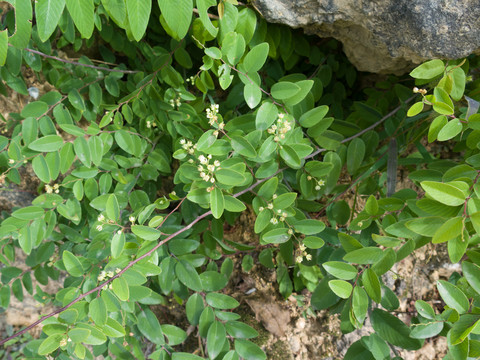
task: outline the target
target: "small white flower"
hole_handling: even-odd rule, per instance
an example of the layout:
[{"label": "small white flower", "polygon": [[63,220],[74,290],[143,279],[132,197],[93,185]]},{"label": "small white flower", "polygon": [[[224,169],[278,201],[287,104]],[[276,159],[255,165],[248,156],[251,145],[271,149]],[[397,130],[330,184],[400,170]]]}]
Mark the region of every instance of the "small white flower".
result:
[{"label": "small white flower", "polygon": [[315,185],[315,190],[319,191],[321,188],[321,187],[317,185],[316,187]]},{"label": "small white flower", "polygon": [[212,159],[212,155],[210,153],[207,157],[209,160]]},{"label": "small white flower", "polygon": [[286,218],[288,215],[286,212],[282,212],[282,216]]},{"label": "small white flower", "polygon": [[278,197],[277,194],[273,194],[272,199],[276,199]]},{"label": "small white flower", "polygon": [[215,171],[215,165],[211,164],[209,164],[208,166],[207,164],[207,169],[211,172]]},{"label": "small white flower", "polygon": [[308,175],[310,176],[307,176],[307,180],[310,180],[308,181],[312,180],[312,176]]},{"label": "small white flower", "polygon": [[285,218],[283,216],[278,219],[282,222],[285,221]]},{"label": "small white flower", "polygon": [[101,225],[97,225],[96,228],[98,231],[102,231],[103,230],[103,226]]},{"label": "small white flower", "polygon": [[97,220],[101,222],[105,220],[105,218],[103,214],[100,214],[97,219]]},{"label": "small white flower", "polygon": [[151,128],[151,122],[149,121],[146,122],[146,127],[149,128]]},{"label": "small white flower", "polygon": [[289,229],[288,232],[289,235],[293,235],[293,233],[294,233],[292,229]]},{"label": "small white flower", "polygon": [[129,216],[129,220],[131,223],[135,223],[135,217],[133,216]]},{"label": "small white flower", "polygon": [[210,181],[212,184],[215,183],[215,178],[212,176],[210,179]]},{"label": "small white flower", "polygon": [[116,275],[117,274],[121,272],[121,269],[120,268],[116,268],[115,271]]},{"label": "small white flower", "polygon": [[325,184],[324,180],[320,180],[316,183],[320,186],[323,186]]},{"label": "small white flower", "polygon": [[263,211],[264,209],[264,207],[259,207],[259,212]]},{"label": "small white flower", "polygon": [[122,233],[122,230],[118,230],[117,233],[119,235],[123,234]]},{"label": "small white flower", "polygon": [[277,136],[275,136],[274,139],[275,142],[277,142],[281,139]]},{"label": "small white flower", "polygon": [[200,155],[198,158],[198,159],[202,165],[203,163],[204,165],[208,163],[208,161],[205,157],[204,155]]},{"label": "small white flower", "polygon": [[189,159],[188,162],[188,163],[193,164],[194,163],[193,159]]},{"label": "small white flower", "polygon": [[303,261],[303,257],[301,256],[297,256],[295,260],[297,264],[298,263],[301,263]]},{"label": "small white flower", "polygon": [[203,172],[204,169],[202,165],[199,165],[197,168],[199,172]]},{"label": "small white flower", "polygon": [[276,218],[272,218],[271,220],[270,218],[270,222],[275,225],[276,223],[277,225],[278,221]]},{"label": "small white flower", "polygon": [[214,162],[214,166],[218,167],[219,165],[220,167],[220,161],[219,160],[215,160]]},{"label": "small white flower", "polygon": [[304,244],[300,244],[299,247],[300,251],[302,251],[302,252],[306,250],[306,246]]},{"label": "small white flower", "polygon": [[277,212],[279,214],[281,214],[282,210],[280,209],[278,209]]},{"label": "small white flower", "polygon": [[269,203],[267,206],[267,208],[271,210],[272,208],[273,210],[273,203]]},{"label": "small white flower", "polygon": [[9,161],[9,164],[14,164],[15,162],[15,160],[13,159],[9,159],[8,163]]},{"label": "small white flower", "polygon": [[310,261],[312,259],[312,255],[311,254],[307,254],[305,257],[307,261]]},{"label": "small white flower", "polygon": [[223,122],[221,124],[220,122],[218,126],[220,130],[224,130],[223,129],[225,125]]},{"label": "small white flower", "polygon": [[285,115],[286,114],[281,113],[279,115],[278,113],[278,118],[281,119],[283,119]]},{"label": "small white flower", "polygon": [[114,271],[108,271],[107,274],[108,277],[110,278],[114,276]]}]

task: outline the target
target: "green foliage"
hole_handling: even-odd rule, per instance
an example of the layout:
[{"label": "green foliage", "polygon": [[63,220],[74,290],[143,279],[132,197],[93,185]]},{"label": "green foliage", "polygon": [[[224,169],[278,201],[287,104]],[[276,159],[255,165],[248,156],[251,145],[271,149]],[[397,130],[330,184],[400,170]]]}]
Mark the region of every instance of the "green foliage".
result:
[{"label": "green foliage", "polygon": [[[7,312],[12,295],[22,302],[26,291],[41,304],[53,304],[63,311],[44,317],[42,335],[22,348],[26,359],[49,355],[63,359],[92,359],[96,356],[145,359],[146,343],[153,350],[148,359],[266,359],[266,355],[254,341],[258,334],[234,312],[240,302],[224,292],[233,271],[251,272],[259,265],[275,270],[278,290],[284,298],[306,292],[312,293],[308,313],[327,308],[339,314],[344,334],[362,327],[368,316],[375,332],[351,345],[344,358],[391,359],[390,346],[418,350],[426,339],[439,335],[447,337],[450,358],[479,357],[480,258],[478,249],[480,226],[478,81],[468,77],[469,68],[477,66],[477,58],[454,61],[431,60],[411,71],[420,98],[411,105],[411,91],[392,76],[370,88],[358,89],[356,70],[340,56],[334,40],[320,46],[310,44],[304,35],[281,26],[268,24],[249,7],[230,0],[143,1],[139,0],[41,0],[30,0],[9,1],[16,8],[5,15],[0,32],[0,92],[6,95],[6,87],[27,96],[22,64],[54,87],[2,122],[4,136],[0,136],[0,182],[20,183],[20,168],[30,163],[41,184],[32,204],[3,215],[0,227],[0,307]],[[395,264],[428,243],[445,245],[452,263],[461,262],[462,272],[435,284],[446,306],[437,313],[429,303],[418,298],[410,327],[395,315],[400,301],[385,282]],[[256,214],[253,229],[259,240],[248,244],[226,238],[223,224],[234,225],[243,211]],[[194,333],[157,317],[151,305],[165,305],[170,300],[182,307]],[[387,197],[387,188],[395,187],[397,159],[419,190],[402,189]],[[445,160],[430,152],[422,140],[446,142],[452,153],[462,153]],[[44,285],[63,276],[62,288],[55,294],[45,294],[32,280]],[[59,58],[59,49],[91,54],[72,61]],[[27,270],[20,269],[15,262],[18,251],[25,252]],[[187,338],[197,336],[200,349],[194,355]],[[0,343],[10,345],[23,339],[14,334]],[[243,252],[241,264],[234,264],[230,255]],[[345,197],[354,191],[353,207]],[[358,211],[358,198],[365,199],[363,208]]]}]

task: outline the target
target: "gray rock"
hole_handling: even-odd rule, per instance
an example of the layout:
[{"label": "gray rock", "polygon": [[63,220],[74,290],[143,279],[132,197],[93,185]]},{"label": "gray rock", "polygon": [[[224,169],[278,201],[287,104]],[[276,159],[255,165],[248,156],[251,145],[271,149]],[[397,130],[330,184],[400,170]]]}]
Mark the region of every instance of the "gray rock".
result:
[{"label": "gray rock", "polygon": [[270,22],[286,24],[294,28],[303,28],[307,34],[315,34],[321,37],[333,37],[343,43],[345,53],[358,70],[379,73],[403,74],[414,66],[432,58],[455,59],[465,57],[480,50],[480,4],[475,0],[453,1],[449,0],[316,0],[254,0],[255,8]]}]

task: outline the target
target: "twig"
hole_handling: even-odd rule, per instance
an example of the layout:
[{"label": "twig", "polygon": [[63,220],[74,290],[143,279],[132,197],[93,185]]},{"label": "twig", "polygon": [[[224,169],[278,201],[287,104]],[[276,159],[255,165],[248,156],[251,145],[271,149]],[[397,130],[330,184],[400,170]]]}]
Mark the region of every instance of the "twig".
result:
[{"label": "twig", "polygon": [[[354,135],[341,141],[340,144],[346,143],[356,138],[373,129],[389,118],[401,109],[404,104],[407,104],[412,101],[415,97],[416,96],[412,96],[401,104],[396,108],[379,120],[377,122],[366,128]],[[319,149],[306,157],[305,159],[313,158],[315,156],[322,152],[327,151],[327,149]]]},{"label": "twig", "polygon": [[134,70],[130,70],[112,69],[93,65],[85,64],[78,62],[70,60],[63,59],[55,56],[49,55],[46,54],[36,50],[26,48],[22,50],[24,50],[41,56],[45,58],[49,58],[55,60],[65,63],[67,63],[84,67],[86,67],[98,70],[113,72],[128,73],[137,73],[140,71]]}]

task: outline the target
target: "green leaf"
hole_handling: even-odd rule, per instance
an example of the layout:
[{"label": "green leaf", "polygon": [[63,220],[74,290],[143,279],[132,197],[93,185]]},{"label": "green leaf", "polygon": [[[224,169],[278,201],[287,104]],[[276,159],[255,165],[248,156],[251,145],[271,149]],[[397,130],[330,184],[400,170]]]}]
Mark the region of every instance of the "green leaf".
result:
[{"label": "green leaf", "polygon": [[365,211],[370,215],[376,215],[378,211],[379,207],[378,208],[378,203],[376,199],[373,195],[370,195],[365,205]]},{"label": "green leaf", "polygon": [[220,321],[215,321],[209,328],[207,335],[207,348],[210,359],[215,359],[223,349],[223,346],[226,340],[226,333],[224,325]]},{"label": "green leaf", "polygon": [[321,232],[325,229],[325,224],[319,220],[311,219],[305,219],[298,222],[294,223],[294,227],[296,231],[306,235],[313,235],[317,234]]},{"label": "green leaf", "polygon": [[124,231],[120,233],[116,232],[113,237],[111,243],[111,254],[113,258],[117,258],[122,254],[125,244],[125,236]]},{"label": "green leaf", "polygon": [[106,205],[106,210],[107,218],[116,222],[120,221],[119,220],[120,214],[120,210],[117,198],[115,194],[110,194],[107,200]]},{"label": "green leaf", "polygon": [[410,72],[410,76],[417,79],[431,79],[440,75],[444,72],[445,67],[443,61],[438,59],[434,59],[426,62],[420,65]]},{"label": "green leaf", "polygon": [[239,302],[232,297],[224,294],[213,292],[211,292],[206,295],[205,299],[208,305],[209,305],[214,308],[223,310],[227,309],[231,309],[235,308],[239,306]]},{"label": "green leaf", "polygon": [[150,241],[154,241],[158,239],[160,237],[161,233],[160,231],[146,226],[138,225],[133,225],[131,228],[132,232],[136,235],[145,240]]},{"label": "green leaf", "polygon": [[438,112],[444,115],[449,115],[453,114],[454,110],[454,106],[452,101],[448,94],[445,90],[440,87],[435,87],[434,90],[434,94],[435,100],[433,103],[433,109]]},{"label": "green leaf", "polygon": [[268,55],[269,51],[269,47],[268,43],[264,42],[253,47],[245,56],[243,62],[243,66],[246,73],[252,73],[256,72],[261,69],[264,65]]},{"label": "green leaf", "polygon": [[365,155],[365,150],[366,150],[364,141],[360,138],[354,138],[349,145],[347,151],[347,170],[350,174],[354,174],[358,170],[362,163]]},{"label": "green leaf", "polygon": [[75,139],[73,144],[74,146],[75,153],[79,159],[87,168],[91,168],[91,156],[90,149],[86,140],[83,136],[82,137],[78,137]]},{"label": "green leaf", "polygon": [[467,312],[469,308],[469,302],[466,296],[459,288],[452,284],[446,281],[442,280],[437,280],[437,288],[442,298],[449,307],[456,310],[458,313],[462,314]]},{"label": "green leaf", "polygon": [[29,144],[28,147],[32,150],[40,152],[52,152],[57,151],[61,148],[63,144],[63,140],[60,136],[56,135],[47,135],[36,140]]},{"label": "green leaf", "polygon": [[412,117],[417,115],[421,112],[423,111],[424,105],[423,101],[421,101],[413,104],[409,109],[407,113],[408,118],[409,117]]},{"label": "green leaf", "polygon": [[232,148],[238,153],[249,158],[254,158],[258,155],[254,148],[249,142],[246,138],[238,136],[231,136],[231,140]]},{"label": "green leaf", "polygon": [[280,150],[280,155],[281,157],[285,162],[288,166],[294,169],[299,169],[301,166],[301,162],[300,158],[293,148],[287,145],[283,145],[281,149]]},{"label": "green leaf", "polygon": [[472,288],[479,294],[480,294],[480,267],[477,265],[473,263],[467,261],[463,261],[462,264],[462,268],[463,274],[466,279]]},{"label": "green leaf", "polygon": [[440,243],[448,241],[455,238],[461,234],[463,230],[463,217],[455,217],[448,220],[436,231],[432,239],[432,243],[437,244],[435,243]]},{"label": "green leaf", "polygon": [[279,229],[274,229],[267,232],[262,236],[262,241],[265,243],[279,244],[284,243],[289,240],[291,236],[286,228],[277,228]]},{"label": "green leaf", "polygon": [[106,323],[107,319],[107,309],[104,301],[102,297],[97,297],[91,301],[89,305],[89,310],[88,314],[89,316],[94,322],[97,326],[102,326]]},{"label": "green leaf", "polygon": [[[456,345],[459,344],[465,340],[471,332],[475,329],[478,324],[480,319],[480,315],[467,314],[459,316],[459,320],[454,323],[450,331],[450,340],[452,345]],[[439,324],[443,325],[443,323]],[[431,336],[435,336],[435,334]],[[444,327],[442,326],[441,329]],[[477,331],[474,332],[477,333]]]},{"label": "green leaf", "polygon": [[231,65],[236,65],[239,61],[243,55],[245,51],[245,46],[246,46],[244,38],[242,35],[235,32],[228,32],[224,37],[222,41],[222,53],[226,56],[228,60]]},{"label": "green leaf", "polygon": [[248,82],[244,87],[244,98],[248,106],[252,109],[256,107],[260,102],[262,97],[262,93],[259,86],[257,84]]},{"label": "green leaf", "polygon": [[343,258],[345,261],[353,263],[362,264],[373,264],[379,260],[383,255],[382,249],[375,247],[364,247],[347,253]]},{"label": "green leaf", "polygon": [[66,269],[68,273],[72,275],[72,276],[79,277],[83,275],[84,275],[84,270],[82,265],[80,261],[79,261],[77,257],[67,250],[63,251],[62,259]]},{"label": "green leaf", "polygon": [[336,261],[329,261],[322,264],[322,265],[326,271],[335,277],[339,279],[346,280],[352,280],[357,277],[358,270],[353,266],[344,262]]},{"label": "green leaf", "polygon": [[293,192],[288,192],[290,193],[285,193],[280,195],[273,199],[273,205],[275,209],[285,209],[293,205],[297,196],[297,193]]},{"label": "green leaf", "polygon": [[82,328],[74,328],[68,331],[68,337],[74,342],[78,343],[83,342],[90,336],[91,332],[90,330]]},{"label": "green leaf", "polygon": [[271,95],[276,99],[280,100],[284,100],[293,96],[296,94],[300,91],[300,87],[294,83],[282,81],[281,81],[274,84],[271,89]]},{"label": "green leaf", "polygon": [[115,278],[112,282],[112,289],[115,294],[119,299],[121,301],[128,301],[128,300],[130,296],[128,283],[125,279],[124,277],[117,277],[119,278]]},{"label": "green leaf", "polygon": [[399,319],[395,316],[383,310],[377,308],[373,310],[371,317],[372,325],[377,334],[382,338],[393,345],[395,345],[408,350],[417,350],[422,346],[423,342],[419,340],[410,337],[410,329]]},{"label": "green leaf", "polygon": [[247,324],[237,321],[227,321],[225,324],[226,331],[227,331],[229,335],[235,338],[239,338],[243,339],[254,338],[258,336],[258,332]]},{"label": "green leaf", "polygon": [[266,356],[262,349],[257,345],[247,340],[237,339],[234,343],[235,349],[238,354],[242,359],[249,360],[265,360]]},{"label": "green leaf", "polygon": [[203,289],[202,283],[200,278],[197,272],[193,266],[189,262],[184,260],[180,260],[176,265],[175,272],[180,282],[184,284],[187,287],[195,291],[202,291]]},{"label": "green leaf", "polygon": [[436,137],[438,141],[445,141],[449,140],[453,138],[462,132],[463,128],[463,126],[459,119],[453,119],[449,121],[441,128]]},{"label": "green leaf", "polygon": [[230,186],[234,186],[244,182],[245,181],[245,177],[243,174],[231,169],[223,168],[220,169],[215,171],[215,178],[222,184]]},{"label": "green leaf", "polygon": [[4,65],[6,61],[8,49],[8,32],[7,30],[3,30],[1,31],[0,32],[0,66],[4,66]]},{"label": "green leaf", "polygon": [[245,204],[241,201],[234,197],[229,195],[224,195],[224,200],[225,210],[232,212],[241,212],[245,210],[246,208]]},{"label": "green leaf", "polygon": [[183,39],[186,35],[190,26],[193,10],[193,0],[180,0],[173,2],[169,0],[158,0],[158,2],[162,15],[171,31],[173,32],[172,36],[178,40]]},{"label": "green leaf", "polygon": [[85,105],[83,97],[82,97],[77,89],[73,89],[69,91],[68,96],[69,101],[72,105],[75,108],[81,111],[85,111]]},{"label": "green leaf", "polygon": [[45,114],[48,110],[48,106],[45,102],[39,101],[34,101],[28,104],[22,109],[21,114],[22,117],[26,118],[30,117],[37,118]]},{"label": "green leaf", "polygon": [[307,248],[312,249],[317,249],[323,247],[325,243],[324,240],[318,237],[312,236],[308,236],[303,239],[303,243]]},{"label": "green leaf", "polygon": [[142,38],[145,33],[150,18],[151,6],[152,6],[151,1],[133,0],[126,0],[126,8],[130,27],[133,37],[138,43]]},{"label": "green leaf", "polygon": [[412,328],[410,335],[413,338],[420,339],[424,339],[432,337],[438,335],[442,330],[444,326],[444,322],[435,322],[433,323],[421,324],[416,324],[416,326]]},{"label": "green leaf", "polygon": [[219,188],[215,187],[214,188],[210,193],[210,200],[212,215],[217,219],[219,219],[222,215],[224,211],[224,205],[225,205],[223,193]]},{"label": "green leaf", "polygon": [[422,300],[417,300],[415,303],[415,307],[420,315],[426,318],[431,320],[435,318],[435,313],[431,305]]},{"label": "green leaf", "polygon": [[424,181],[420,183],[420,184],[425,191],[428,196],[433,199],[443,204],[450,206],[457,206],[462,205],[465,201],[466,196],[464,194],[461,190],[449,184],[436,182],[432,181]]},{"label": "green leaf", "polygon": [[353,289],[352,285],[348,282],[343,280],[329,280],[328,284],[331,290],[338,296],[345,299],[349,298],[351,294]]},{"label": "green leaf", "polygon": [[205,359],[201,357],[193,354],[181,352],[174,352],[172,355],[172,360],[203,360]]},{"label": "green leaf", "polygon": [[13,217],[18,219],[27,220],[33,220],[41,217],[45,214],[45,210],[43,208],[36,206],[28,206],[14,211],[11,215]]},{"label": "green leaf", "polygon": [[165,325],[161,325],[162,330],[164,334],[167,338],[168,340],[168,344],[171,346],[179,345],[179,344],[183,343],[187,336],[187,333],[183,330],[176,326],[168,324],[163,324]]},{"label": "green leaf", "polygon": [[271,199],[275,193],[277,189],[278,185],[278,178],[276,177],[272,177],[272,178],[266,181],[260,188],[257,193],[258,195],[259,196],[267,200]]},{"label": "green leaf", "polygon": [[165,339],[163,334],[162,329],[156,316],[152,311],[145,307],[137,316],[138,322],[137,320],[136,324],[141,333],[149,340],[154,343],[158,345],[165,345]]},{"label": "green leaf", "polygon": [[325,116],[329,110],[329,107],[325,105],[320,106],[312,109],[308,111],[301,116],[299,120],[300,125],[303,127],[309,128],[314,126],[318,124]]},{"label": "green leaf", "polygon": [[31,33],[32,27],[32,6],[30,0],[16,0],[14,1],[9,1],[15,8],[15,30],[13,35],[9,39],[10,44],[19,49],[27,48],[30,40]]},{"label": "green leaf", "polygon": [[42,356],[45,355],[49,354],[56,350],[60,345],[61,341],[66,337],[64,334],[57,333],[47,337],[47,338],[43,340],[38,349],[38,354]]},{"label": "green leaf", "polygon": [[84,0],[80,1],[76,0],[65,0],[68,11],[72,18],[75,25],[79,31],[83,38],[88,39],[91,37],[94,29],[94,4],[93,0]]},{"label": "green leaf", "polygon": [[370,268],[368,268],[363,272],[362,277],[362,282],[365,289],[370,298],[376,302],[380,304],[381,298],[381,287],[380,282],[376,273]]},{"label": "green leaf", "polygon": [[256,116],[255,120],[255,124],[257,129],[262,131],[266,130],[277,120],[278,116],[278,111],[277,106],[270,102],[264,102],[258,110]]},{"label": "green leaf", "polygon": [[214,59],[221,59],[222,55],[222,53],[220,49],[216,47],[210,47],[204,49],[206,55]]}]

